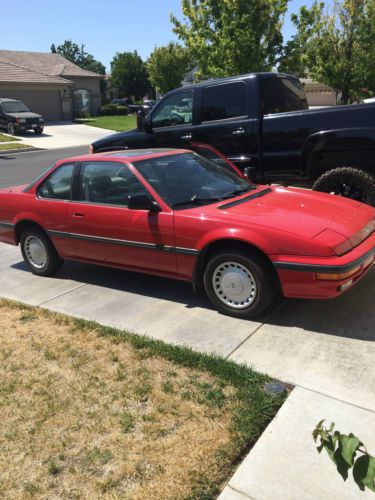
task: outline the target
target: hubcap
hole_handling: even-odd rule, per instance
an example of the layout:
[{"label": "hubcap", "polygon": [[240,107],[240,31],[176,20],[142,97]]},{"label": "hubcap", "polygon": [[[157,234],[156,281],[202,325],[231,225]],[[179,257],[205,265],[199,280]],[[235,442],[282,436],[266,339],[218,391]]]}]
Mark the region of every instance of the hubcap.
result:
[{"label": "hubcap", "polygon": [[46,249],[44,243],[40,239],[33,235],[29,235],[25,240],[24,247],[25,253],[27,258],[31,265],[37,269],[42,269],[46,266],[48,258]]},{"label": "hubcap", "polygon": [[253,274],[244,266],[236,262],[224,262],[215,269],[212,279],[213,287],[216,295],[225,305],[235,309],[244,309],[251,305],[255,300],[257,296],[257,286]]}]

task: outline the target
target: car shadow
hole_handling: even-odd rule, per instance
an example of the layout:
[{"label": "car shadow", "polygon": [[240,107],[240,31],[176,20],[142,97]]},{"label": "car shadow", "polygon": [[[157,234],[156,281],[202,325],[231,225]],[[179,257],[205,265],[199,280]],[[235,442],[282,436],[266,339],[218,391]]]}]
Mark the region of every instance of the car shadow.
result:
[{"label": "car shadow", "polygon": [[21,134],[23,135],[17,135],[17,137],[22,137],[26,138],[28,137],[32,137],[35,139],[41,138],[52,137],[52,134],[48,134],[44,132],[40,134],[35,134],[34,132],[30,131],[26,131]]},{"label": "car shadow", "polygon": [[289,299],[285,305],[278,312],[267,319],[266,323],[278,327],[296,327],[302,330],[365,341],[375,341],[375,310],[374,306],[375,288],[375,269],[374,269],[353,288],[337,298],[326,300],[313,300]]},{"label": "car shadow", "polygon": [[[55,279],[67,280],[71,280],[78,283],[98,286],[103,288],[141,295],[179,303],[185,304],[187,308],[194,308],[199,307],[209,309],[213,309],[210,303],[203,293],[194,293],[190,283],[177,280],[106,267],[89,264],[83,264],[71,261],[66,261],[63,267],[55,277]],[[15,269],[27,272],[30,272],[25,263],[22,261],[10,266]]]},{"label": "car shadow", "polygon": [[[278,299],[270,310],[252,320],[277,327],[299,328],[303,330],[328,335],[370,341],[375,341],[375,311],[373,304],[375,293],[375,268],[355,287],[343,295],[334,299],[326,300]],[[55,279],[70,280],[80,283],[93,285],[108,289],[126,292],[183,304],[189,309],[198,308],[213,310],[213,307],[203,292],[194,293],[191,284],[186,282],[127,271],[67,261]],[[30,272],[23,261],[11,266],[22,271]]]}]

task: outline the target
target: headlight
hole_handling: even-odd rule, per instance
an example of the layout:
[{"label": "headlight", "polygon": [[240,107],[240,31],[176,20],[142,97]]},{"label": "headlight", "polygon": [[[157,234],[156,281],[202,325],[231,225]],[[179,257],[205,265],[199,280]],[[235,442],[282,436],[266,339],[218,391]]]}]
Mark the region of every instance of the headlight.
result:
[{"label": "headlight", "polygon": [[20,124],[22,123],[26,123],[26,119],[18,118],[16,119],[16,123]]}]

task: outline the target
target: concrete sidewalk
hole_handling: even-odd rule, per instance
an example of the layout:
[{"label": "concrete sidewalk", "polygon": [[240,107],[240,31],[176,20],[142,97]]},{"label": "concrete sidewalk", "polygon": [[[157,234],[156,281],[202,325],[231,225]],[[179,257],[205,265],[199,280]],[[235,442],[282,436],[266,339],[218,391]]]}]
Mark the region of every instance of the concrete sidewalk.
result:
[{"label": "concrete sidewalk", "polygon": [[0,296],[99,322],[103,324],[129,330],[171,343],[187,345],[199,351],[216,353],[234,361],[247,363],[263,373],[297,386],[275,420],[266,431],[229,484],[221,499],[299,499],[366,498],[349,480],[344,484],[331,463],[316,452],[311,433],[317,422],[324,418],[335,421],[342,432],[354,432],[366,443],[370,453],[375,454],[375,433],[369,431],[374,429],[375,401],[375,310],[373,306],[375,291],[375,271],[371,272],[358,286],[341,297],[330,301],[315,301],[293,300],[282,303],[268,316],[255,321],[238,320],[221,315],[212,309],[205,297],[194,295],[190,285],[182,282],[70,262],[66,263],[56,278],[38,278],[28,271],[17,248],[0,244]]}]

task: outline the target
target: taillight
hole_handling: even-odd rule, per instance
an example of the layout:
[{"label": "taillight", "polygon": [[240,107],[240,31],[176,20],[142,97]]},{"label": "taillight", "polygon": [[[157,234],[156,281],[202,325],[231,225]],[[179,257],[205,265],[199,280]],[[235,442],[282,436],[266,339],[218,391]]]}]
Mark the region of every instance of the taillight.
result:
[{"label": "taillight", "polygon": [[92,145],[90,145],[89,148],[89,153],[92,154],[94,153],[94,149]]}]

